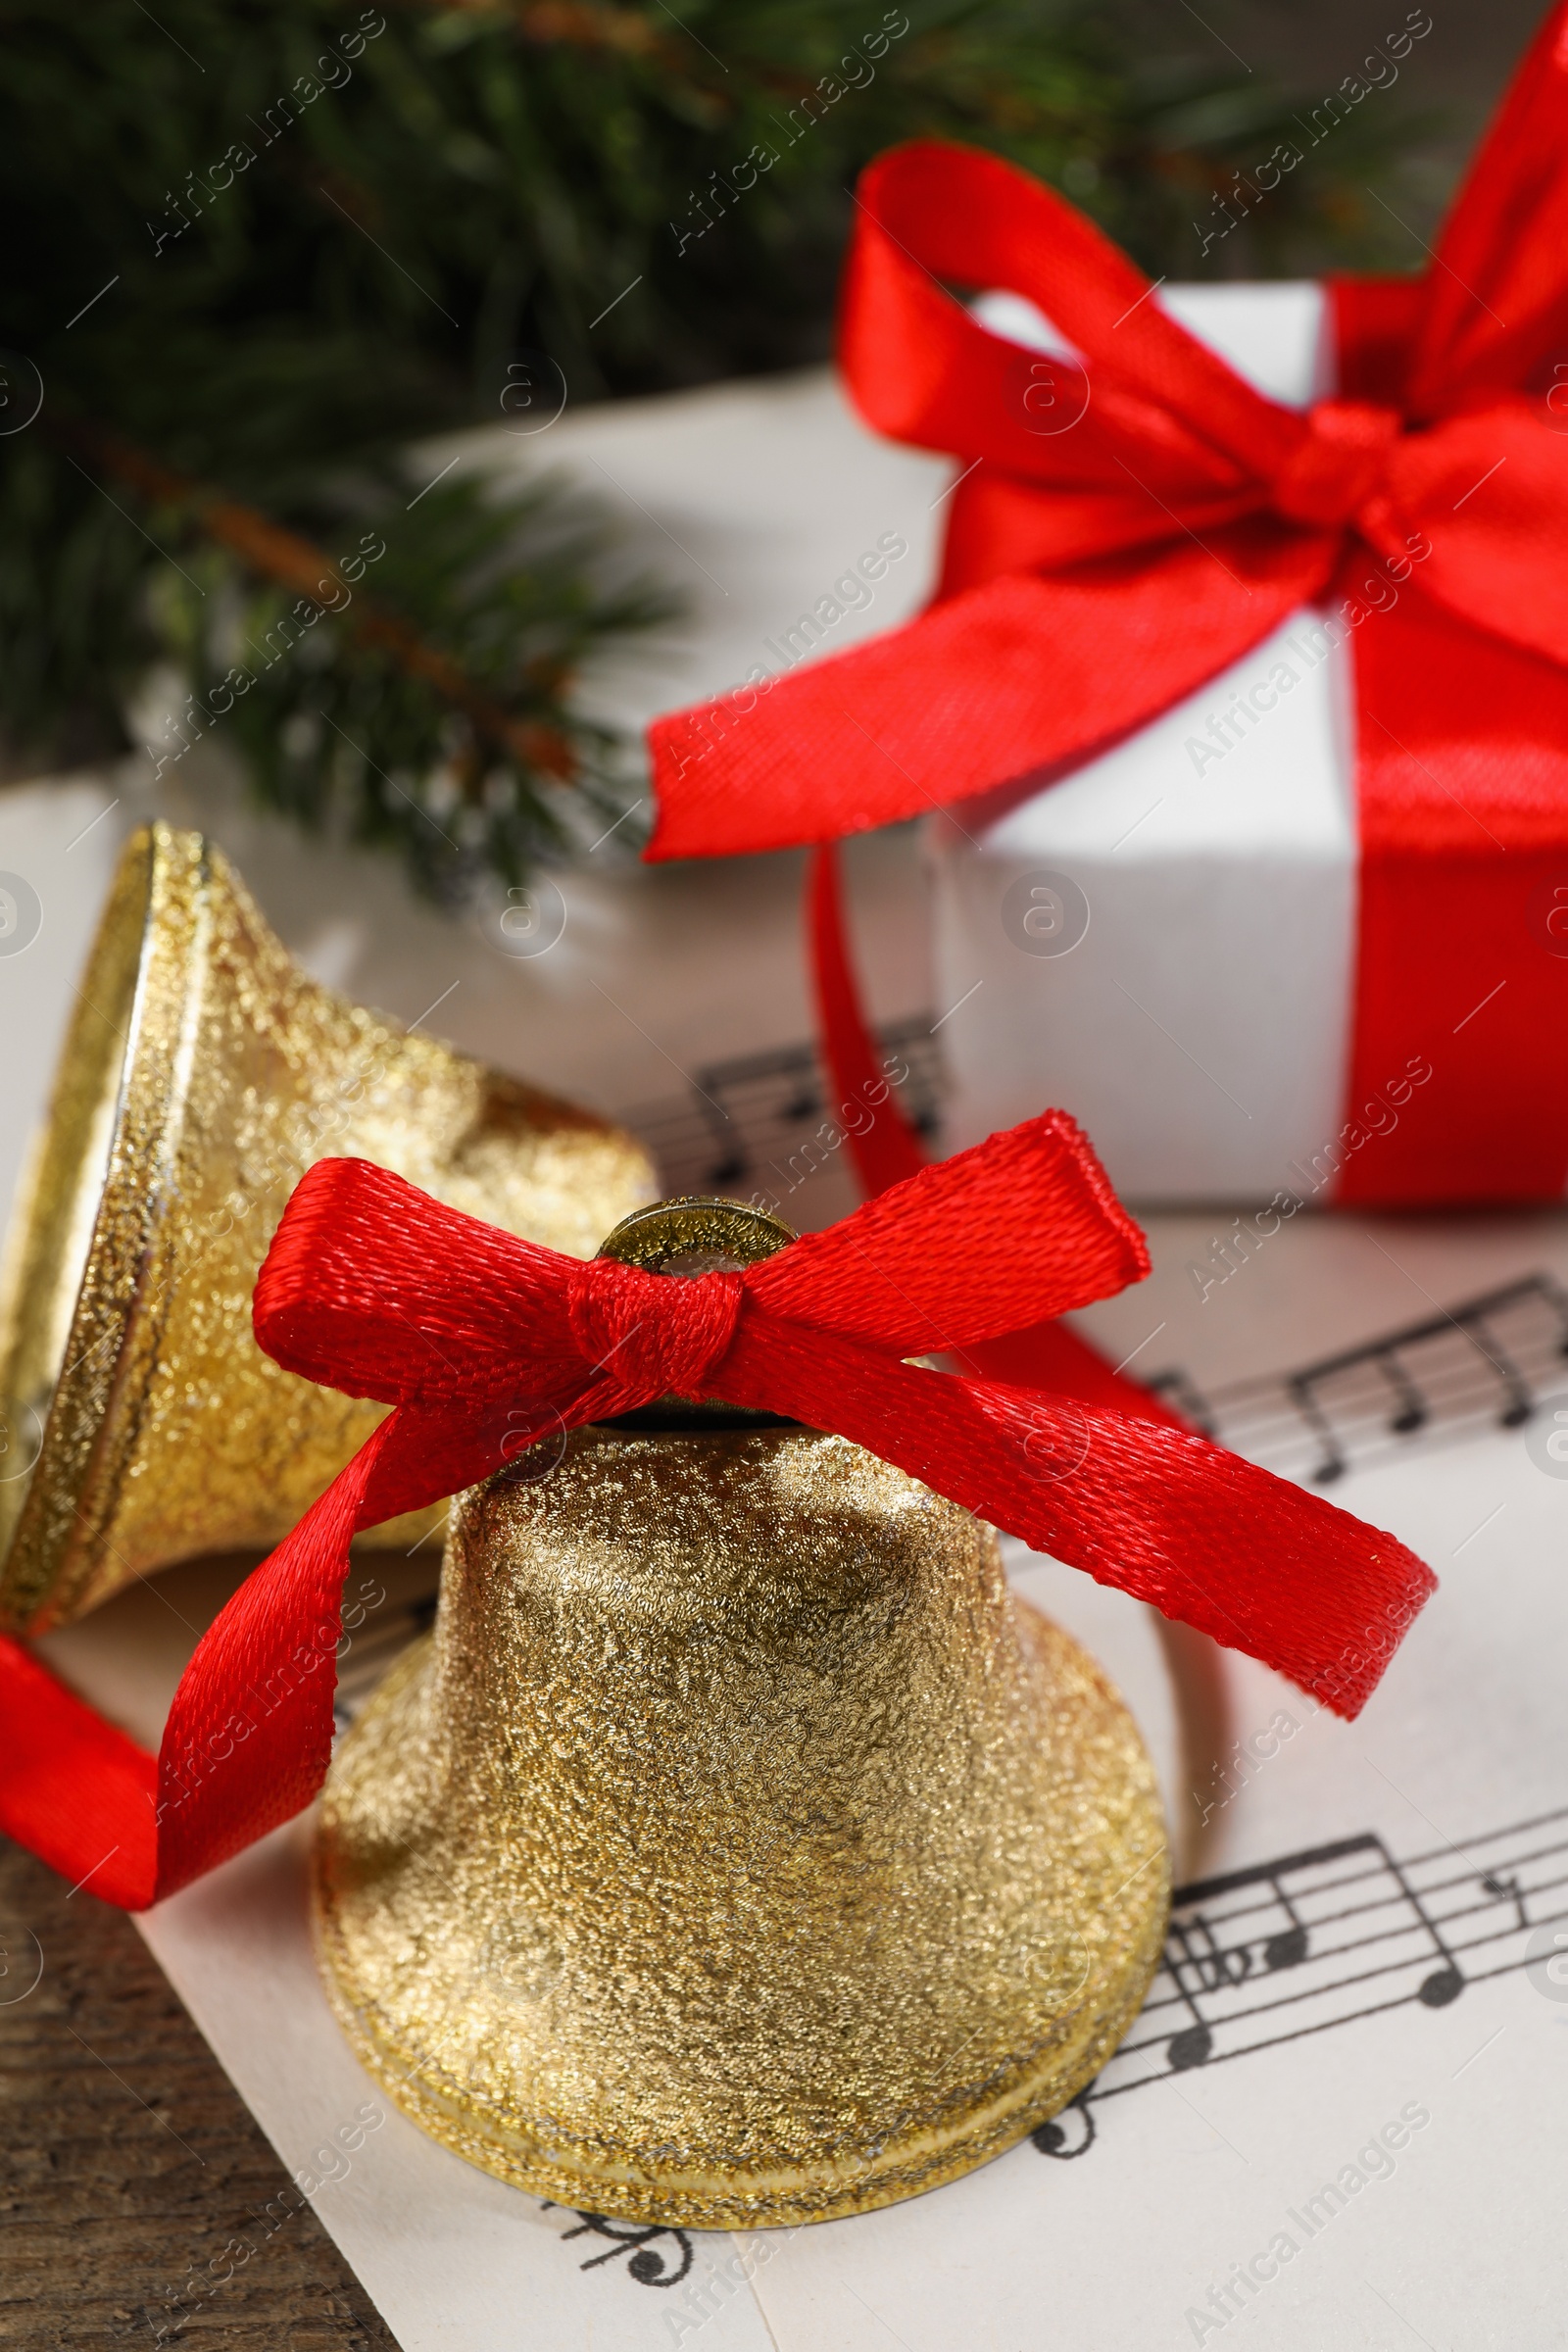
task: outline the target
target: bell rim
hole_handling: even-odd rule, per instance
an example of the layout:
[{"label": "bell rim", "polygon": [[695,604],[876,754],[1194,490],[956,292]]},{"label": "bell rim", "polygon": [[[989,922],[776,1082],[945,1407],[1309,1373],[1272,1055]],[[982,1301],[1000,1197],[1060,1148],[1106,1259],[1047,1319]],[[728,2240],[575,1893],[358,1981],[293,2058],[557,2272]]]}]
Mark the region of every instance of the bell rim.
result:
[{"label": "bell rim", "polygon": [[1168,1900],[1152,1914],[1158,1927],[1095,2014],[1091,2028],[1067,2054],[1055,2053],[1021,2084],[946,2136],[926,2131],[894,2142],[862,2171],[847,2162],[839,2170],[858,2174],[855,2185],[829,2189],[823,2175],[805,2168],[772,2176],[778,2185],[749,2193],[738,2186],[744,2174],[671,2176],[669,2185],[649,2189],[608,2170],[555,2168],[523,2158],[509,2162],[495,2135],[464,2127],[462,2103],[438,2098],[401,2066],[396,2048],[370,2032],[326,1962],[324,1931],[313,1900],[313,1936],[328,2004],[354,2055],[402,2114],[441,2146],[508,2185],[558,2204],[642,2225],[713,2230],[794,2227],[849,2218],[882,2210],[955,2181],[1005,2153],[1058,2114],[1098,2076],[1134,2024],[1156,1970],[1164,1937]]},{"label": "bell rim", "polygon": [[[106,1458],[115,1423],[134,1422],[151,1372],[145,1367],[139,1393],[124,1378],[125,1348],[150,1270],[150,1245],[162,1211],[162,1188],[145,1183],[145,1162],[162,1162],[178,1110],[173,1095],[177,1042],[199,963],[195,938],[172,939],[157,920],[162,896],[176,902],[190,933],[199,928],[198,900],[212,879],[210,841],[160,822],[139,828],[126,842],[82,976],[77,1008],[60,1051],[46,1136],[89,1048],[83,1042],[91,1018],[125,1021],[115,1080],[103,1177],[33,1461],[0,1567],[0,1622],[30,1634],[73,1618],[92,1583],[103,1521],[111,1506],[117,1466]],[[11,1251],[21,1275],[35,1229],[36,1204],[26,1199],[8,1238],[6,1317],[0,1348],[25,1345],[28,1304],[12,1273]],[[106,1013],[98,1004],[100,971],[122,956],[135,942],[128,979]],[[119,1146],[138,1120],[145,1126],[133,1167]],[[84,1142],[70,1167],[74,1185],[89,1176],[90,1142]]]}]

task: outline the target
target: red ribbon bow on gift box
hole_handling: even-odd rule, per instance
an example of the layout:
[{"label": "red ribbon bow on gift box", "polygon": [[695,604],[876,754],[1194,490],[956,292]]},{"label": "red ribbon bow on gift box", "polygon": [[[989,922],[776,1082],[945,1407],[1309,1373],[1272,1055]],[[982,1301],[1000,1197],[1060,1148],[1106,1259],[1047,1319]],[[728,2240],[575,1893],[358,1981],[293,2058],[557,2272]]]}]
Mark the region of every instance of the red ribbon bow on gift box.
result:
[{"label": "red ribbon bow on gift box", "polygon": [[1149,1271],[1144,1245],[1076,1126],[1053,1111],[896,1187],[831,1230],[800,1239],[743,1273],[673,1279],[605,1259],[584,1264],[441,1205],[392,1173],[355,1159],[318,1162],[293,1194],[257,1285],[253,1319],[260,1343],[290,1371],[395,1408],[294,1531],[243,1586],[203,1639],[175,1695],[156,1759],[97,1717],[16,1642],[0,1642],[6,1750],[0,1768],[0,1827],[100,1895],[134,1909],[176,1889],[305,1807],[321,1784],[330,1752],[341,1591],[353,1533],[458,1492],[553,1433],[636,1409],[672,1390],[763,1408],[854,1440],[1001,1527],[1285,1672],[1344,1716],[1358,1712],[1435,1580],[1396,1541],[1189,1433],[1030,1391],[906,1365],[909,1352],[956,1349],[1113,1293]]},{"label": "red ribbon bow on gift box", "polygon": [[[651,857],[710,855],[823,842],[1027,778],[1033,791],[1193,692],[1310,602],[1324,603],[1354,649],[1360,842],[1360,943],[1347,1116],[1430,1039],[1442,1042],[1423,1116],[1346,1167],[1340,1198],[1535,1198],[1561,1195],[1568,1172],[1568,961],[1548,952],[1542,906],[1568,877],[1568,5],[1550,14],[1494,125],[1423,276],[1335,281],[1328,290],[1341,392],[1301,415],[1259,394],[1161,310],[1142,272],[1070,205],[1010,166],[974,152],[924,141],[887,154],[864,173],[843,297],[841,361],[852,395],[879,430],[959,460],[938,598],[927,614],[890,635],[655,723],[650,736],[661,811]],[[1082,356],[1049,362],[987,331],[938,281],[1027,296]],[[855,1083],[854,1019],[833,1009],[830,950],[818,957],[831,1057]]]}]

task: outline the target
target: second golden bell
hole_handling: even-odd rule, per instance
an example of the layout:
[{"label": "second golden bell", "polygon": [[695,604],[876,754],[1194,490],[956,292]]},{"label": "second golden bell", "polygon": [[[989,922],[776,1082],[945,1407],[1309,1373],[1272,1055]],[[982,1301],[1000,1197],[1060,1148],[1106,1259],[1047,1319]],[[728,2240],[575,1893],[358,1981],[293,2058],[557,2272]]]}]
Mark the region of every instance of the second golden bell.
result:
[{"label": "second golden bell", "polygon": [[[297,1380],[262,1353],[250,1332],[250,1293],[287,1196],[304,1169],[326,1154],[357,1154],[392,1168],[449,1203],[572,1254],[590,1255],[605,1229],[653,1190],[651,1166],[637,1143],[601,1120],[346,1001],[314,982],[288,957],[218,850],[200,836],[156,826],[127,843],[81,984],[45,1132],[8,1239],[0,1315],[0,1407],[7,1449],[0,1485],[0,1622],[33,1632],[72,1620],[142,1573],[208,1550],[269,1546],[283,1537],[374,1427],[384,1409]],[[407,1544],[428,1520],[386,1531]]]}]

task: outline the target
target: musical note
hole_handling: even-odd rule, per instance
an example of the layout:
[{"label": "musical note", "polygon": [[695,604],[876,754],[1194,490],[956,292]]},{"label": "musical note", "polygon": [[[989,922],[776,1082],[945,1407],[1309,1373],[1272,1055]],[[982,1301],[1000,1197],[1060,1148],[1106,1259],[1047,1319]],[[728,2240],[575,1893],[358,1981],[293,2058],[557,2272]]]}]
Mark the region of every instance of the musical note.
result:
[{"label": "musical note", "polygon": [[[1262,1973],[1269,1975],[1302,1965],[1310,1950],[1309,1930],[1283,1882],[1286,1872],[1335,1855],[1340,1849],[1324,1849],[1315,1854],[1232,1874],[1189,1891],[1189,1899],[1229,1894],[1241,1888],[1268,1887],[1286,1925],[1251,1934],[1229,1947],[1217,1939],[1212,1921],[1200,1909],[1189,1921],[1174,1908],[1164,1964],[1193,2022],[1172,2035],[1166,2046],[1167,2059],[1175,2072],[1207,2062],[1214,2045],[1212,2023],[1201,2014],[1197,1994],[1243,1984],[1252,1974],[1255,1947]],[[1354,1840],[1350,1850],[1360,1850],[1363,1840]],[[1190,1974],[1196,1981],[1197,1992],[1188,1984]]]},{"label": "musical note", "polygon": [[1388,1426],[1396,1434],[1409,1434],[1423,1427],[1428,1417],[1428,1404],[1394,1347],[1379,1351],[1375,1359],[1396,1394],[1399,1408],[1390,1419]]},{"label": "musical note", "polygon": [[[1211,1879],[1176,1896],[1163,1969],[1170,1994],[1152,1993],[1139,2027],[1124,2047],[1161,2048],[1169,2071],[1184,2071],[1252,2044],[1253,2021],[1285,2009],[1310,2012],[1343,1987],[1336,1967],[1345,1952],[1382,1945],[1390,1969],[1408,1970],[1412,1957],[1423,1969],[1410,1996],[1436,2007],[1456,1996],[1463,1980],[1440,1928],[1413,1885],[1374,1833],[1365,1834]],[[1158,2011],[1179,2005],[1191,2020],[1171,2034]],[[1299,1980],[1288,1992],[1262,1991],[1263,1984],[1285,1975]],[[1297,2014],[1290,2032],[1317,2030]],[[1345,1983],[1360,1983],[1360,1971],[1353,1968]],[[1407,1951],[1414,1931],[1418,1949]]]},{"label": "musical note", "polygon": [[1517,1912],[1517,1924],[1521,1929],[1530,1926],[1524,1899],[1517,1877],[1504,1879],[1493,1874],[1483,1875],[1481,1883],[1485,1889],[1494,1896],[1507,1896],[1513,1899]]},{"label": "musical note", "polygon": [[1192,2013],[1193,2023],[1173,2035],[1166,2048],[1172,2069],[1179,2071],[1205,2063],[1212,2046],[1212,2035],[1195,1991],[1188,1986],[1189,1972],[1196,1981],[1198,1991],[1213,1991],[1224,1985],[1242,1982],[1250,1971],[1251,1957],[1246,1946],[1226,1951],[1217,1942],[1209,1923],[1200,1911],[1190,1922],[1173,1918],[1165,1961],[1185,2004]]},{"label": "musical note", "polygon": [[1302,1418],[1318,1437],[1322,1449],[1319,1459],[1305,1474],[1313,1484],[1330,1484],[1344,1474],[1347,1463],[1328,1419],[1316,1396],[1316,1378],[1323,1376],[1305,1372],[1293,1376],[1289,1384],[1290,1393]]},{"label": "musical note", "polygon": [[1560,1376],[1559,1363],[1568,1350],[1568,1293],[1548,1274],[1537,1273],[1456,1305],[1450,1310],[1285,1372],[1231,1384],[1204,1394],[1180,1368],[1161,1372],[1148,1383],[1201,1432],[1245,1457],[1303,1483],[1326,1484],[1408,1446],[1450,1438],[1458,1428],[1519,1427]]},{"label": "musical note", "polygon": [[1409,2003],[1433,2010],[1448,2007],[1468,1985],[1529,1967],[1535,1930],[1568,1916],[1568,1806],[1467,1840],[1397,1860],[1377,1833],[1365,1832],[1176,1889],[1166,1949],[1139,2020],[1081,2100],[1090,2114],[1103,2100],[1181,2072],[1240,2059],[1282,2042],[1355,2024]]},{"label": "musical note", "polygon": [[706,1155],[701,1178],[705,1188],[721,1188],[734,1185],[750,1172],[753,1164],[751,1156],[725,1111],[717,1104],[703,1100],[700,1113],[713,1131],[710,1152]]},{"label": "musical note", "polygon": [[1264,1966],[1271,1971],[1298,1966],[1307,1956],[1309,1947],[1308,1932],[1283,1886],[1275,1880],[1277,1896],[1290,1921],[1289,1928],[1268,1937],[1263,1946]]},{"label": "musical note", "polygon": [[[814,1045],[805,1042],[709,1063],[694,1072],[687,1098],[633,1106],[618,1116],[650,1148],[671,1196],[734,1187],[749,1177],[765,1186],[806,1182],[814,1158],[826,1155],[818,1125],[836,1125],[834,1102]],[[882,1028],[876,1042],[908,1074],[899,1082],[897,1098],[906,1116],[921,1135],[932,1136],[939,1123],[945,1081],[930,1016],[921,1015]]]},{"label": "musical note", "polygon": [[1212,2032],[1203,2016],[1197,1997],[1188,1987],[1180,1961],[1172,1956],[1166,1962],[1182,1998],[1192,2013],[1193,2023],[1172,2035],[1166,2046],[1166,2054],[1172,2071],[1181,2071],[1205,2063],[1212,2049]]},{"label": "musical note", "polygon": [[1030,2134],[1031,2143],[1041,2154],[1065,2161],[1083,2156],[1094,2143],[1097,2131],[1096,2120],[1086,2103],[1084,2094],[1080,2093],[1054,2118],[1037,2127]]},{"label": "musical note", "polygon": [[1415,1996],[1427,2007],[1442,2007],[1457,1997],[1463,1987],[1463,1977],[1436,1924],[1429,1916],[1401,1867],[1389,1856],[1380,1839],[1377,1843],[1387,1868],[1393,1873],[1411,1907],[1431,1937],[1443,1965],[1422,1980]]},{"label": "musical note", "polygon": [[[561,2232],[564,2244],[591,2232],[614,2241],[606,2252],[594,2255],[578,2266],[585,2273],[626,2254],[628,2275],[643,2285],[668,2288],[683,2282],[694,2262],[694,2249],[687,2231],[675,2226],[647,2226],[619,2222],[579,2209],[567,2209],[576,2212],[579,2227]],[[674,2239],[680,2255],[679,2268],[673,2268],[665,2252],[656,2249],[653,2241],[666,2236]],[[541,2210],[560,2210],[551,2200],[543,2200]]]},{"label": "musical note", "polygon": [[1533,1399],[1528,1385],[1488,1324],[1485,1305],[1477,1304],[1461,1311],[1456,1319],[1503,1384],[1507,1401],[1498,1418],[1500,1426],[1518,1426],[1528,1419],[1533,1408]]}]

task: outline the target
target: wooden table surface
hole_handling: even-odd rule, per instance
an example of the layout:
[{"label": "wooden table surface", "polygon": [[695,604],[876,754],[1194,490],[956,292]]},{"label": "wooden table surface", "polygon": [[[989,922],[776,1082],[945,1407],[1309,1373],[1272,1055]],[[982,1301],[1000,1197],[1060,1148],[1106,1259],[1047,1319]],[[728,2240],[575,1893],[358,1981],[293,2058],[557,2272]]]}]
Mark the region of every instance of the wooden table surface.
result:
[{"label": "wooden table surface", "polygon": [[21,1849],[0,1838],[0,2346],[42,2352],[181,2343],[196,2352],[363,2352],[396,2342],[283,2168],[126,1917],[66,1885]]}]

